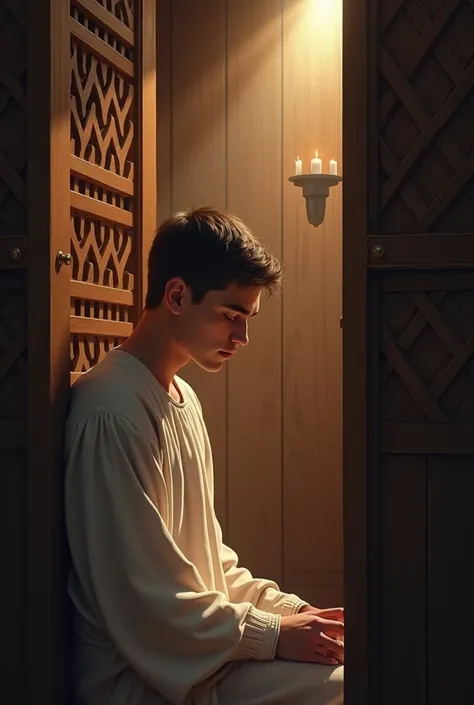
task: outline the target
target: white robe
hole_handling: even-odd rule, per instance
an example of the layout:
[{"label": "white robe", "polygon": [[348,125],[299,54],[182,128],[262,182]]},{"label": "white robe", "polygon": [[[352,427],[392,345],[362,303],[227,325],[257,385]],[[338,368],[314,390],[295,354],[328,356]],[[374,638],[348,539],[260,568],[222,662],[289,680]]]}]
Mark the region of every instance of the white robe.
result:
[{"label": "white robe", "polygon": [[[247,669],[246,682],[258,684],[256,665],[262,666],[261,675],[278,665],[282,674],[289,666],[323,684],[327,696],[336,682],[341,693],[342,669],[274,662],[281,617],[298,611],[304,602],[294,595],[283,593],[273,581],[255,579],[246,569],[239,567],[236,554],[223,543],[221,530],[213,508],[213,473],[211,449],[198,398],[183,380],[175,378],[182,397],[181,403],[173,400],[139,359],[116,349],[74,385],[65,438],[66,485],[65,504],[67,528],[72,560],[69,589],[75,610],[75,691],[79,705],[162,705],[194,702],[200,705],[229,703],[228,691],[242,686],[242,669]],[[233,701],[240,704],[331,703],[330,699],[273,698],[261,700],[256,684]],[[287,676],[278,688],[287,687]]]}]

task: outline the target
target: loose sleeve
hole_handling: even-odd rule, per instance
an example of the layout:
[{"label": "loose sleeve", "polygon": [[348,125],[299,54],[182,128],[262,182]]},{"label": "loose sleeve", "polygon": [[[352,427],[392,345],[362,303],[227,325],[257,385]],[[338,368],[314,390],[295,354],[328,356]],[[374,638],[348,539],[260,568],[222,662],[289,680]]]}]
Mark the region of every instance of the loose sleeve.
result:
[{"label": "loose sleeve", "polygon": [[230,602],[223,593],[207,590],[197,569],[181,552],[171,536],[147,486],[162,483],[165,491],[159,455],[129,420],[115,414],[102,413],[69,427],[66,436],[66,517],[69,542],[74,566],[89,601],[110,638],[129,665],[160,693],[174,703],[182,703],[191,688],[215,673],[228,661],[240,659],[270,660],[274,658],[279,634],[280,618],[256,607],[249,601]]},{"label": "loose sleeve", "polygon": [[296,595],[281,591],[276,583],[272,581],[253,577],[249,570],[238,565],[238,557],[234,550],[222,543],[221,556],[230,601],[236,602],[250,602],[260,610],[273,614],[284,616],[295,614],[307,603]]}]

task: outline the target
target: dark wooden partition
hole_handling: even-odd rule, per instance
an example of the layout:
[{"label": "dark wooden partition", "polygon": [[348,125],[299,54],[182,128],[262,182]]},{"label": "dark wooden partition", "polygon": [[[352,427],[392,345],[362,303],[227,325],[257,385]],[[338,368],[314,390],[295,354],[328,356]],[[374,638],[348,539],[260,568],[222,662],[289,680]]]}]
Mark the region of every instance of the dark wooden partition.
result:
[{"label": "dark wooden partition", "polygon": [[469,563],[474,524],[471,506],[474,487],[474,15],[472,2],[436,2],[383,0],[346,2],[344,92],[344,336],[345,568],[347,619],[347,705],[439,705],[474,702],[471,635],[474,626],[473,585]]}]

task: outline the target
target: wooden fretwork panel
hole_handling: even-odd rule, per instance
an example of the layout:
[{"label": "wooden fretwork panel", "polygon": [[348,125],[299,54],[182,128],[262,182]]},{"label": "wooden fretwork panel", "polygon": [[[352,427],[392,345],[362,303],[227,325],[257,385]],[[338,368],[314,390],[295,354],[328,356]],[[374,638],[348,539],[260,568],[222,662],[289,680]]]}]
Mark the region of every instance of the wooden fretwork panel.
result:
[{"label": "wooden fretwork panel", "polygon": [[474,5],[460,0],[411,0],[405,3],[394,0],[380,0],[378,21],[380,39],[377,48],[378,98],[378,164],[373,171],[379,175],[376,199],[370,210],[378,212],[378,223],[373,223],[372,232],[383,234],[433,232],[466,232],[474,209],[474,133],[472,126],[474,119]]},{"label": "wooden fretwork panel", "polygon": [[135,45],[133,27],[133,3],[90,0],[86,2],[79,1],[72,3],[71,18],[71,252],[73,259],[71,287],[71,369],[72,381],[102,359],[109,350],[117,345],[131,332],[136,293],[137,271],[140,259],[136,222],[136,174]]},{"label": "wooden fretwork panel", "polygon": [[[454,444],[471,444],[470,433],[474,425],[474,278],[472,271],[456,271],[418,272],[383,275],[379,303],[379,419],[381,424],[382,444],[388,451],[412,452],[416,449],[423,452],[440,450],[442,444],[449,451],[450,433]],[[422,445],[427,441],[437,445],[429,448]],[[397,448],[397,444],[404,444],[402,448]]]},{"label": "wooden fretwork panel", "polygon": [[133,28],[134,6],[134,0],[98,0],[100,4],[110,12],[128,28]]}]

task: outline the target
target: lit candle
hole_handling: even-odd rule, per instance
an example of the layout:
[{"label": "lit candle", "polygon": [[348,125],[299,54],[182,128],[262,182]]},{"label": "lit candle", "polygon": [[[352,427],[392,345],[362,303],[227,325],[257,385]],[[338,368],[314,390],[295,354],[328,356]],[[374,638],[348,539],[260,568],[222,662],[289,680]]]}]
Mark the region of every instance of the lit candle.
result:
[{"label": "lit candle", "polygon": [[311,173],[316,174],[321,174],[322,172],[322,161],[318,156],[318,151],[315,152],[315,156],[311,161]]},{"label": "lit candle", "polygon": [[330,175],[337,175],[337,161],[333,159],[329,162],[329,171]]},{"label": "lit candle", "polygon": [[301,175],[302,173],[302,161],[298,156],[295,161],[295,175]]}]

